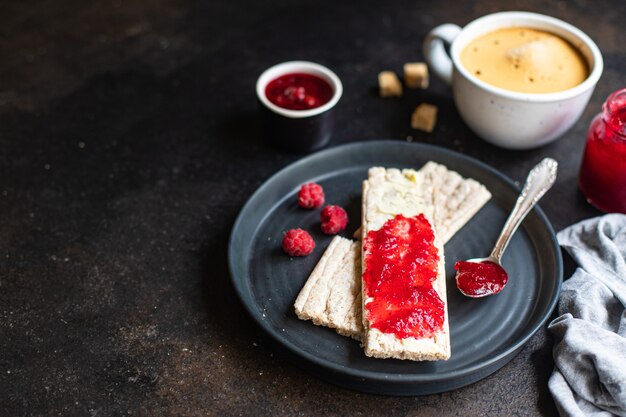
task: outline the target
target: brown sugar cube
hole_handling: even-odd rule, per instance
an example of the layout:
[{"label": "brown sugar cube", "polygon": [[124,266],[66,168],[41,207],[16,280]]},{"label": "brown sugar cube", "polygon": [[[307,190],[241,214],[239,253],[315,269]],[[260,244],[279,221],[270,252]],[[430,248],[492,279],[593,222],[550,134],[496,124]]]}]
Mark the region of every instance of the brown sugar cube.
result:
[{"label": "brown sugar cube", "polygon": [[407,63],[403,65],[404,71],[404,80],[407,87],[412,88],[417,88],[426,89],[429,84],[429,77],[428,68],[425,63],[417,62],[412,63]]},{"label": "brown sugar cube", "polygon": [[420,130],[431,133],[435,127],[438,108],[434,105],[426,103],[422,103],[415,109],[412,115],[411,120],[411,128]]},{"label": "brown sugar cube", "polygon": [[380,92],[380,97],[398,97],[402,95],[402,85],[400,81],[395,73],[391,71],[383,71],[378,74],[378,80]]}]

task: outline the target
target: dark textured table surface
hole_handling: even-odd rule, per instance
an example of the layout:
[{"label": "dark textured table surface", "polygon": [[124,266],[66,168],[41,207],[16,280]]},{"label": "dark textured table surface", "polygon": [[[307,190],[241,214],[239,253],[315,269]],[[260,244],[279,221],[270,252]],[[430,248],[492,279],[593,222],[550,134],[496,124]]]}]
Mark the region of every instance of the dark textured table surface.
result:
[{"label": "dark textured table surface", "polygon": [[[480,1],[254,2],[231,1],[117,0],[90,2],[68,1],[6,2],[0,6],[0,310],[0,416],[211,415],[387,415],[391,416],[514,415],[557,415],[546,385],[552,368],[550,335],[542,328],[509,364],[480,382],[452,392],[416,398],[381,397],[353,392],[318,380],[287,361],[246,315],[232,288],[226,262],[228,236],[236,215],[252,192],[275,171],[304,156],[272,148],[262,141],[256,117],[254,79],[268,66],[284,60],[307,59],[331,66],[343,80],[345,91],[338,108],[338,123],[331,146],[354,141],[386,138],[434,144],[476,157],[518,180],[545,155],[560,161],[560,175],[554,189],[541,205],[557,230],[582,219],[597,215],[577,191],[576,178],[587,126],[608,93],[626,84],[626,54],[623,50],[625,2]],[[412,91],[397,101],[376,97],[376,74],[384,68],[399,71],[404,62],[423,59],[420,44],[430,28],[442,22],[467,23],[480,15],[504,9],[531,10],[559,17],[581,28],[599,44],[605,59],[605,72],[581,120],[557,142],[537,150],[514,153],[485,144],[465,127],[453,105],[449,88],[436,79],[426,91]],[[422,100],[440,106],[439,124],[431,135],[408,128],[412,108]]]}]

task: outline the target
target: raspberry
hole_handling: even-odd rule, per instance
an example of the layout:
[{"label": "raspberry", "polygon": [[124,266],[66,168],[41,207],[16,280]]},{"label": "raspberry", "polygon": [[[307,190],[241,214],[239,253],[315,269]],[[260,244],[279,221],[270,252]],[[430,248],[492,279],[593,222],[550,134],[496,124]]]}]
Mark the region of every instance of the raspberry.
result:
[{"label": "raspberry", "polygon": [[284,94],[286,96],[292,101],[303,101],[306,97],[306,91],[304,87],[300,86],[290,86],[285,89]]},{"label": "raspberry", "polygon": [[322,187],[318,184],[314,183],[307,183],[302,185],[298,194],[298,203],[301,207],[310,209],[317,208],[323,205],[325,200],[324,192]]},{"label": "raspberry", "polygon": [[309,107],[307,108],[312,108],[319,107],[319,101],[316,97],[309,95],[305,97],[305,104]]},{"label": "raspberry", "polygon": [[284,236],[282,242],[282,248],[289,256],[305,256],[310,254],[315,247],[315,242],[309,233],[299,228],[297,229],[291,229],[284,233]]},{"label": "raspberry", "polygon": [[346,211],[342,207],[334,205],[329,205],[324,208],[321,213],[321,227],[322,231],[326,234],[335,234],[342,230],[346,228],[348,221],[348,217]]}]

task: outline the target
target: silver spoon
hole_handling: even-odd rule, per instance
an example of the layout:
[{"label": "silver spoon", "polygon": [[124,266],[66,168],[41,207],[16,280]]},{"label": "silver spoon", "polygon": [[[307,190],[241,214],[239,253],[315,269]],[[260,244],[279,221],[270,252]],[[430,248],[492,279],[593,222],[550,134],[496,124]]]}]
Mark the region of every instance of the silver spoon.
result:
[{"label": "silver spoon", "polygon": [[[545,158],[530,171],[520,195],[501,232],[490,255],[485,258],[477,258],[455,263],[457,288],[465,295],[474,298],[479,298],[498,293],[503,289],[509,277],[501,264],[501,258],[510,240],[522,221],[539,200],[552,186],[556,179],[558,163],[553,158]],[[490,281],[487,274],[495,275],[496,281]]]}]

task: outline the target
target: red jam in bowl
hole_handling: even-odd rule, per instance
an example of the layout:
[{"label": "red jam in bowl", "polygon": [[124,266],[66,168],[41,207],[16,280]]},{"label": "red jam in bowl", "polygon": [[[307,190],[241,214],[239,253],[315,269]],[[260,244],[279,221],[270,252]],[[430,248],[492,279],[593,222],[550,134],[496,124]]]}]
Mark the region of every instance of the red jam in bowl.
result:
[{"label": "red jam in bowl", "polygon": [[589,202],[601,210],[608,212],[626,213],[626,88],[610,94],[603,106],[603,111],[594,118],[590,125],[585,149],[579,175],[579,186]]},{"label": "red jam in bowl", "polygon": [[330,101],[333,95],[333,90],[330,84],[322,78],[315,75],[304,73],[290,73],[279,77],[269,82],[265,90],[265,94],[272,103],[282,108],[290,110],[310,110],[321,106]]},{"label": "red jam in bowl", "polygon": [[374,298],[364,306],[370,326],[384,333],[395,334],[400,340],[408,337],[421,338],[429,338],[442,329],[445,318],[445,305],[437,292],[433,287],[433,282],[437,279],[440,256],[434,242],[434,232],[428,220],[422,215],[407,218],[399,214],[384,224],[380,230],[368,232],[364,242],[365,256],[363,279],[367,298]]},{"label": "red jam in bowl", "polygon": [[508,276],[505,270],[499,265],[489,261],[477,262],[457,261],[454,266],[457,271],[456,277],[458,289],[466,295],[473,297],[480,297],[500,293],[508,281]]}]

